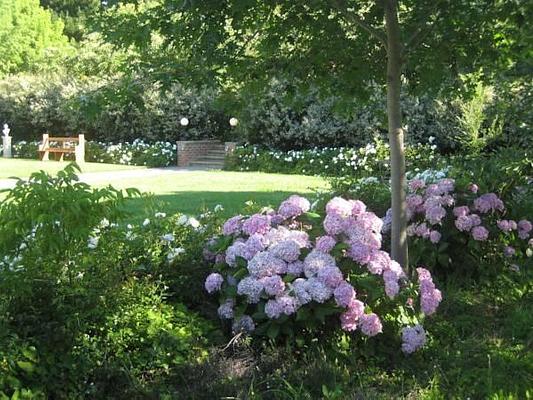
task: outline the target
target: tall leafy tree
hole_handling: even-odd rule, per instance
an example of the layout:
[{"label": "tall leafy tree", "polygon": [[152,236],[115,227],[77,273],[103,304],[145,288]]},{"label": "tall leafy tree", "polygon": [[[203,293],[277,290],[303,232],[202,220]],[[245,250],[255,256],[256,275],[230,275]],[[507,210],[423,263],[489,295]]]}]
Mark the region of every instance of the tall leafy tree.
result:
[{"label": "tall leafy tree", "polygon": [[40,0],[41,6],[52,11],[63,20],[65,25],[64,32],[68,37],[80,41],[89,30],[87,26],[88,20],[90,16],[96,13],[102,4],[102,0]]},{"label": "tall leafy tree", "polygon": [[407,265],[404,138],[401,117],[400,91],[403,77],[417,87],[427,90],[440,86],[435,83],[465,72],[478,71],[490,62],[492,71],[505,62],[499,54],[518,54],[527,43],[517,39],[513,30],[531,10],[531,2],[526,0],[233,0],[173,0],[137,1],[127,14],[112,8],[103,18],[103,26],[109,38],[127,46],[132,45],[147,49],[157,35],[162,42],[162,48],[175,50],[180,56],[180,63],[187,64],[192,71],[208,70],[212,77],[226,84],[266,80],[270,77],[285,74],[302,83],[320,83],[323,88],[351,97],[358,96],[369,78],[386,84],[389,139],[391,151],[392,201],[392,257],[403,265]]},{"label": "tall leafy tree", "polygon": [[0,76],[7,73],[13,73],[31,71],[36,69],[39,63],[47,63],[56,56],[68,48],[68,40],[63,34],[63,25],[61,21],[53,19],[51,13],[40,6],[38,0],[0,0],[0,52],[1,56],[0,69]]}]

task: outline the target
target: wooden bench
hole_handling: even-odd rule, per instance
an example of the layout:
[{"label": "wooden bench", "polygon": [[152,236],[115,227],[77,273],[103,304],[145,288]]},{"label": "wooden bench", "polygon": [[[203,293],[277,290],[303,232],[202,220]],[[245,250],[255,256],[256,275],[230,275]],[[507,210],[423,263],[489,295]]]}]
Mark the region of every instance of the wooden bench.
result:
[{"label": "wooden bench", "polygon": [[75,162],[84,162],[85,158],[85,139],[83,134],[81,134],[77,137],[50,137],[49,134],[43,134],[42,144],[39,147],[38,151],[40,160],[47,161],[50,159],[50,154],[53,154],[53,158],[62,162],[65,154],[75,154]]}]

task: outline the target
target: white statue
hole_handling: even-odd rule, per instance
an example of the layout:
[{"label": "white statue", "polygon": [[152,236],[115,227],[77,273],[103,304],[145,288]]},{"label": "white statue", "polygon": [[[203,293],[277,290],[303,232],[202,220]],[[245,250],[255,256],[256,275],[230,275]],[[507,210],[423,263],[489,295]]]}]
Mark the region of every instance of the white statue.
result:
[{"label": "white statue", "polygon": [[2,131],[5,137],[8,137],[10,132],[10,129],[7,123],[6,122],[3,126],[3,131]]}]

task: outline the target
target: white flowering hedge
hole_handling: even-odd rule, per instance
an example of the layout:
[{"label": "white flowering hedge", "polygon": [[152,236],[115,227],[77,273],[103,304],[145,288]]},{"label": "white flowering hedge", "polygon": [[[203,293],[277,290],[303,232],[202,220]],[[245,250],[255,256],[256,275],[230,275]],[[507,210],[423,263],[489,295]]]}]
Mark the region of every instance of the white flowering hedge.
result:
[{"label": "white flowering hedge", "polygon": [[[105,163],[154,167],[163,167],[177,164],[177,147],[175,143],[161,141],[157,142],[149,143],[142,140],[136,140],[129,143],[120,143],[116,144],[101,142],[90,141],[86,142],[86,153],[85,160],[88,162]],[[21,141],[13,145],[13,153],[16,158],[37,158],[39,143],[38,141],[29,142],[25,141]],[[73,155],[67,154],[66,159],[73,159]]]},{"label": "white flowering hedge", "polygon": [[[293,150],[285,151],[262,149],[256,146],[241,146],[228,158],[226,168],[239,171],[255,171],[297,174],[335,176],[339,177],[355,175],[360,176],[388,176],[390,168],[389,153],[389,145],[379,139],[375,139],[373,143],[369,143],[359,148],[355,147],[335,147],[314,148],[306,150]],[[437,151],[437,147],[434,143],[434,138],[430,137],[427,144],[418,143],[407,147],[406,152],[407,162],[412,169],[425,169],[441,161]]]}]

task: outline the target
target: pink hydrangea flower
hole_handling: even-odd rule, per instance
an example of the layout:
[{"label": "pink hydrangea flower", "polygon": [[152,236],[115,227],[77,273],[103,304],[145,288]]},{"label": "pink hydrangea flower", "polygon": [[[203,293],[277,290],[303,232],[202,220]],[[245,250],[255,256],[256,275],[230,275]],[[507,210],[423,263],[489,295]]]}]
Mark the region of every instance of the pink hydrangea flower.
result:
[{"label": "pink hydrangea flower", "polygon": [[366,265],[370,261],[372,252],[373,249],[366,245],[359,242],[349,242],[350,247],[348,250],[347,255],[353,259],[353,260],[362,265]]},{"label": "pink hydrangea flower", "polygon": [[362,201],[358,200],[351,200],[349,201],[352,207],[352,210],[351,215],[354,216],[358,216],[364,212],[366,211],[366,206]]},{"label": "pink hydrangea flower", "polygon": [[287,315],[291,315],[295,313],[298,309],[299,305],[298,306],[298,302],[294,297],[287,295],[282,295],[276,299],[278,304],[281,308],[283,314]]},{"label": "pink hydrangea flower", "polygon": [[313,250],[308,254],[304,260],[304,272],[305,276],[309,278],[316,276],[319,270],[323,268],[336,267],[336,263],[334,258],[328,254]]},{"label": "pink hydrangea flower", "polygon": [[348,307],[354,301],[356,296],[356,292],[352,285],[345,281],[338,285],[334,292],[335,302],[341,307]]},{"label": "pink hydrangea flower", "polygon": [[473,183],[469,185],[468,189],[473,193],[477,193],[479,189],[478,185],[477,185]]},{"label": "pink hydrangea flower", "polygon": [[399,293],[400,287],[398,282],[398,278],[397,274],[390,270],[385,270],[383,274],[384,281],[385,285],[385,292],[387,296],[391,299],[394,299],[397,295]]},{"label": "pink hydrangea flower", "polygon": [[460,231],[465,232],[469,231],[472,227],[472,222],[468,215],[461,215],[454,221],[456,228]]},{"label": "pink hydrangea flower", "polygon": [[300,246],[295,241],[291,240],[286,240],[277,243],[271,247],[270,247],[269,251],[275,256],[287,262],[294,262],[299,258],[300,254]]},{"label": "pink hydrangea flower", "polygon": [[280,274],[286,273],[287,269],[287,265],[285,262],[268,251],[264,251],[256,254],[248,263],[247,267],[250,275],[259,278]]},{"label": "pink hydrangea flower", "polygon": [[419,283],[420,287],[420,294],[421,308],[422,312],[426,315],[430,315],[435,312],[442,299],[442,295],[440,290],[436,289],[434,284],[430,273],[427,269],[421,268],[417,268],[418,278]]},{"label": "pink hydrangea flower", "polygon": [[309,211],[310,209],[310,202],[306,199],[300,196],[296,195],[292,195],[286,200],[282,202],[278,210],[279,215],[286,219],[299,216]]},{"label": "pink hydrangea flower", "polygon": [[381,322],[379,318],[374,312],[370,314],[363,314],[360,318],[360,328],[362,333],[367,336],[371,337],[376,335],[382,332],[382,326]]},{"label": "pink hydrangea flower", "polygon": [[258,303],[260,299],[261,294],[263,290],[263,285],[260,280],[250,276],[244,278],[238,283],[237,288],[237,292],[239,295],[243,295],[247,296],[248,303],[253,304]]},{"label": "pink hydrangea flower", "polygon": [[436,244],[437,243],[441,240],[441,236],[440,232],[433,230],[430,233],[429,237],[431,242]]},{"label": "pink hydrangea flower", "polygon": [[516,229],[517,225],[515,221],[509,220],[498,220],[497,223],[498,228],[502,231],[505,232],[509,232],[515,229]]},{"label": "pink hydrangea flower", "polygon": [[423,327],[418,324],[411,327],[407,327],[403,328],[402,333],[402,350],[405,354],[409,354],[413,353],[419,349],[423,347],[426,342],[426,334]]},{"label": "pink hydrangea flower", "polygon": [[380,250],[375,250],[370,253],[370,258],[367,264],[367,268],[370,273],[379,275],[383,273],[383,271],[389,269],[391,264],[391,259],[388,253]]},{"label": "pink hydrangea flower", "polygon": [[451,192],[453,192],[455,186],[455,182],[454,180],[449,178],[445,178],[445,179],[440,180],[437,184],[440,191],[440,194],[445,194]]},{"label": "pink hydrangea flower", "polygon": [[510,257],[514,256],[516,252],[514,248],[510,246],[505,246],[504,251],[504,256],[506,257]]},{"label": "pink hydrangea flower", "polygon": [[244,221],[242,225],[242,232],[250,236],[257,233],[263,235],[268,232],[271,226],[271,217],[267,215],[258,214],[254,214]]},{"label": "pink hydrangea flower", "polygon": [[300,276],[303,272],[303,270],[304,266],[303,261],[297,260],[295,261],[287,264],[287,273],[292,274],[290,275]]},{"label": "pink hydrangea flower", "polygon": [[528,220],[523,219],[518,222],[518,229],[524,231],[528,233],[529,232],[532,230],[533,230],[533,224]]},{"label": "pink hydrangea flower", "polygon": [[336,243],[336,239],[330,236],[319,236],[321,237],[317,237],[315,249],[322,252],[327,253],[328,253],[335,247]]},{"label": "pink hydrangea flower", "polygon": [[221,286],[224,280],[224,279],[221,274],[217,273],[211,273],[206,279],[205,284],[205,288],[207,292],[211,294],[212,293],[221,289]]},{"label": "pink hydrangea flower", "polygon": [[349,306],[345,312],[341,314],[340,318],[341,322],[341,328],[346,331],[352,331],[356,330],[359,319],[364,313],[364,303],[358,300],[354,300]]},{"label": "pink hydrangea flower", "polygon": [[239,215],[237,215],[227,220],[224,224],[222,229],[225,236],[229,236],[231,235],[240,233],[241,228],[242,226],[242,222],[243,216]]},{"label": "pink hydrangea flower", "polygon": [[328,235],[336,235],[342,233],[344,229],[345,225],[345,223],[343,219],[337,215],[331,214],[327,214],[324,219],[323,224],[325,230]]},{"label": "pink hydrangea flower", "polygon": [[453,213],[455,217],[466,216],[470,213],[469,207],[467,206],[458,206],[460,207],[456,207],[453,209]]},{"label": "pink hydrangea flower", "polygon": [[419,179],[414,179],[416,180],[410,180],[408,184],[409,190],[413,192],[419,189],[421,189],[425,187],[425,183],[423,180]]},{"label": "pink hydrangea flower", "polygon": [[342,219],[347,218],[352,215],[352,211],[353,205],[349,201],[344,199],[340,197],[335,197],[329,201],[326,205],[326,213],[329,215],[334,215]]},{"label": "pink hydrangea flower", "polygon": [[337,288],[343,280],[343,275],[341,271],[338,267],[326,267],[318,270],[317,276],[319,280],[327,286],[333,289]]},{"label": "pink hydrangea flower", "polygon": [[234,312],[233,308],[235,304],[233,299],[227,299],[224,303],[219,306],[217,311],[219,318],[224,319],[232,319],[234,316]]},{"label": "pink hydrangea flower", "polygon": [[472,237],[477,241],[483,241],[487,240],[489,236],[489,232],[485,227],[481,226],[477,226],[472,229],[471,234],[472,232]]},{"label": "pink hydrangea flower", "polygon": [[264,250],[265,246],[263,242],[263,236],[256,233],[248,238],[245,243],[240,255],[247,260],[251,260],[257,253]]},{"label": "pink hydrangea flower", "polygon": [[436,207],[427,208],[425,214],[426,218],[430,224],[434,225],[440,223],[442,219],[446,216],[446,210],[441,206],[434,206]]},{"label": "pink hydrangea flower", "polygon": [[276,296],[281,295],[284,291],[285,287],[285,283],[284,283],[282,278],[278,275],[273,275],[273,276],[261,278],[260,280],[266,293],[271,296]]},{"label": "pink hydrangea flower", "polygon": [[522,220],[518,222],[518,236],[522,239],[524,240],[528,238],[531,231],[532,231],[533,227],[533,226],[530,221],[526,220]]},{"label": "pink hydrangea flower", "polygon": [[475,209],[482,213],[487,213],[491,211],[502,211],[505,209],[504,204],[498,197],[495,193],[487,193],[482,195],[475,200],[474,201],[474,205]]}]

